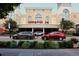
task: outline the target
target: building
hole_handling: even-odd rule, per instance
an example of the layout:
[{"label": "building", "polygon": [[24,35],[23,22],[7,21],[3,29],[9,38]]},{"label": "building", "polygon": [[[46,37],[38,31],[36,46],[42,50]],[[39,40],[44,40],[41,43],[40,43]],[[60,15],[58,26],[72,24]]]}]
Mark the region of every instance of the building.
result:
[{"label": "building", "polygon": [[[32,6],[34,5],[31,6],[30,4],[30,7],[28,3],[29,8],[28,6],[26,9],[26,14],[23,16],[22,16],[15,17],[19,19],[16,19],[19,26],[19,30],[22,31],[32,31],[33,32],[38,31],[49,32],[54,31],[58,31],[60,27],[59,25],[61,20],[62,20],[63,17],[65,20],[69,20],[74,22],[75,24],[75,25],[79,23],[79,22],[78,18],[79,19],[78,15],[79,17],[79,12],[75,12],[72,8],[71,3],[57,3],[57,13],[55,14],[53,14],[52,9],[53,9],[52,6],[39,7],[39,5],[38,3],[37,5],[38,7]],[[44,5],[46,5],[45,3]]]},{"label": "building", "polygon": [[[56,24],[54,16],[52,14],[52,7],[46,7],[48,6],[42,7],[34,7],[33,4],[31,8],[31,6],[26,8],[26,15],[22,16],[20,19],[20,21],[18,21],[19,23],[18,22],[19,26],[19,30],[22,31],[33,31],[31,32],[40,31],[46,32],[53,31],[58,31],[58,27],[60,26]],[[38,6],[40,5],[38,4],[37,4]]]},{"label": "building", "polygon": [[46,6],[45,7],[41,7],[40,4],[39,5],[38,3],[36,8],[35,5],[32,5],[28,4],[26,8],[26,12],[25,15],[18,15],[16,12],[15,17],[15,19],[14,19],[17,23],[19,27],[19,31],[32,31],[33,32],[38,31],[49,32],[54,31],[58,31],[60,27],[59,25],[61,20],[62,20],[63,17],[65,20],[69,20],[74,22],[76,24],[74,25],[79,24],[79,19],[78,21],[79,17],[79,12],[74,11],[72,8],[72,7],[71,3],[57,3],[57,13],[55,14],[53,14],[52,9],[53,9],[52,6],[47,6],[46,4],[42,4]]}]

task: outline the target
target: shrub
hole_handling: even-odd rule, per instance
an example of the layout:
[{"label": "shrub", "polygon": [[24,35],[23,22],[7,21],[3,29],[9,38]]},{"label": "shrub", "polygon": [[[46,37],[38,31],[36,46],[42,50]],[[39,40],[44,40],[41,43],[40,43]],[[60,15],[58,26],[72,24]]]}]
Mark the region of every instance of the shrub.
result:
[{"label": "shrub", "polygon": [[69,41],[67,41],[59,42],[59,47],[62,48],[72,48],[73,46],[73,44],[71,40]]},{"label": "shrub", "polygon": [[60,48],[64,48],[65,47],[64,42],[58,42]]},{"label": "shrub", "polygon": [[35,48],[41,49],[45,47],[44,46],[43,43],[39,42],[37,44],[36,42]]},{"label": "shrub", "polygon": [[18,47],[22,47],[20,46],[25,42],[23,41],[19,41],[18,43]]},{"label": "shrub", "polygon": [[66,41],[66,43],[65,47],[68,48],[72,48],[73,46],[73,45],[72,41]]},{"label": "shrub", "polygon": [[0,41],[0,47],[4,47],[4,42],[2,41]]},{"label": "shrub", "polygon": [[5,48],[9,48],[11,43],[10,41],[5,41],[7,42],[3,42],[5,43],[3,44]]},{"label": "shrub", "polygon": [[44,48],[49,48],[49,44],[46,40],[44,43]]},{"label": "shrub", "polygon": [[52,42],[52,48],[59,48],[59,46],[58,42]]},{"label": "shrub", "polygon": [[17,46],[17,42],[15,41],[11,41],[10,47],[12,48],[16,48]]},{"label": "shrub", "polygon": [[78,39],[74,38],[71,38],[71,41],[76,44],[78,43]]},{"label": "shrub", "polygon": [[35,46],[38,42],[37,41],[33,41],[32,43],[31,41],[30,48],[35,48]]},{"label": "shrub", "polygon": [[25,41],[22,45],[21,48],[29,48],[31,44],[29,41]]},{"label": "shrub", "polygon": [[7,47],[10,47],[11,42],[9,41],[6,42]]},{"label": "shrub", "polygon": [[56,42],[55,42],[47,41],[49,42],[44,42],[44,48],[58,48],[59,46],[60,45]]},{"label": "shrub", "polygon": [[64,41],[62,42],[58,42],[59,44],[60,49],[61,48],[65,48],[65,46],[66,42]]},{"label": "shrub", "polygon": [[0,46],[1,48],[5,48],[10,46],[9,42],[8,44],[9,41],[0,41]]}]

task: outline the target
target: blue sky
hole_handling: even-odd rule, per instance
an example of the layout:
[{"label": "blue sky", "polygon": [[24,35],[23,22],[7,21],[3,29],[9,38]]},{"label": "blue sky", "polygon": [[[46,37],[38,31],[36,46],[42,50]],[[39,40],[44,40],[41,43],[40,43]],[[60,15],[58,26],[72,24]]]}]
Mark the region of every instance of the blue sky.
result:
[{"label": "blue sky", "polygon": [[[57,4],[55,3],[44,3],[44,6],[43,4],[43,3],[39,3],[40,5],[38,6],[41,7],[45,7],[45,6],[52,7],[52,12],[55,13],[57,12]],[[25,4],[26,3],[20,5],[20,10],[21,14],[24,14],[25,13],[25,9],[28,7],[30,7],[29,4],[31,4],[31,8],[33,4],[33,8],[34,6],[37,7],[38,7],[37,5],[38,3],[27,3]],[[79,3],[72,3],[71,6],[72,4],[72,9],[76,11],[79,11]]]}]

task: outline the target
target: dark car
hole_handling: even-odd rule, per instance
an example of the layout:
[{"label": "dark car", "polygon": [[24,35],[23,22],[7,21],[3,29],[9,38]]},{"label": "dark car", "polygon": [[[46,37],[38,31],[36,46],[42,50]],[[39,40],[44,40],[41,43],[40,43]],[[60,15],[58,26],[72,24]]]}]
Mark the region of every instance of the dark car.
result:
[{"label": "dark car", "polygon": [[52,39],[58,39],[62,40],[65,39],[65,34],[62,32],[50,32],[52,33],[45,34],[41,37],[43,38],[41,39],[46,40],[54,38]]},{"label": "dark car", "polygon": [[34,36],[32,32],[22,32],[18,33],[12,36],[14,40],[15,39],[34,39]]}]

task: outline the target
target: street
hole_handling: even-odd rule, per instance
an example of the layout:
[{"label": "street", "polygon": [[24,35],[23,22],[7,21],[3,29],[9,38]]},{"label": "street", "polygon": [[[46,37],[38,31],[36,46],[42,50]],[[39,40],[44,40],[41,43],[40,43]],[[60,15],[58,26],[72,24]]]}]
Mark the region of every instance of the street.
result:
[{"label": "street", "polygon": [[0,49],[0,54],[1,52],[2,56],[79,56],[79,49]]}]

